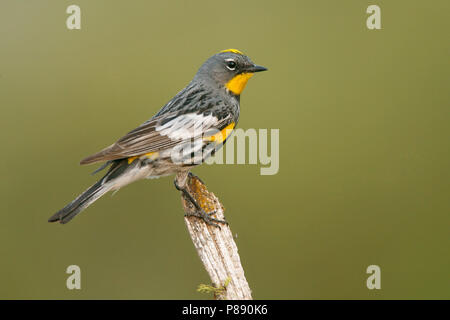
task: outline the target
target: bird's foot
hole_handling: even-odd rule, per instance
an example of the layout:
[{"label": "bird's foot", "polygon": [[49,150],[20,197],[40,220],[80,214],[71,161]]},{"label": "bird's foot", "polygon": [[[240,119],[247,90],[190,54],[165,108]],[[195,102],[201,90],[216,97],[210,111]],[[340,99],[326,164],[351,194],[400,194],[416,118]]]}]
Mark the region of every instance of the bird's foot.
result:
[{"label": "bird's foot", "polygon": [[[198,203],[192,195],[191,195],[186,187],[180,187],[175,179],[174,183],[176,188],[176,189],[182,192],[185,197],[193,204],[196,210],[195,212],[185,214],[185,217],[189,217],[193,216],[203,220],[206,224],[212,226],[220,228],[219,223],[227,225],[229,224],[226,220],[222,220],[211,217],[218,211],[214,210],[207,213]],[[189,179],[194,177],[204,184],[198,177],[191,173],[189,173]]]}]

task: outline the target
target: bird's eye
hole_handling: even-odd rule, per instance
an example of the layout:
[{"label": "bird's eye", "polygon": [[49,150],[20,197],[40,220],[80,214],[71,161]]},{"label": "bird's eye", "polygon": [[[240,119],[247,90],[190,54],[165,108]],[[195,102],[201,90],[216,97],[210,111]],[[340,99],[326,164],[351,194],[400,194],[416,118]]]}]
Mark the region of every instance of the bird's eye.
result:
[{"label": "bird's eye", "polygon": [[228,60],[227,62],[226,60],[226,65],[228,69],[233,71],[234,70],[235,70],[237,65],[235,61],[233,60]]}]

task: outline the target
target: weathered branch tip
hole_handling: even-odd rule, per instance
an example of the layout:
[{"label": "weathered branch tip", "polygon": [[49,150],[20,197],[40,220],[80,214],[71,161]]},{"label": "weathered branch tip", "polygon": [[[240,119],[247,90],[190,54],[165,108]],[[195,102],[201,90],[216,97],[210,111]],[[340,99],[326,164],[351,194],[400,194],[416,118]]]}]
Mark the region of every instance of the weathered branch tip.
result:
[{"label": "weathered branch tip", "polygon": [[[229,225],[224,224],[220,224],[220,228],[212,225],[208,225],[201,219],[191,215],[197,212],[193,204],[182,194],[181,198],[183,207],[186,215],[185,222],[189,233],[199,256],[216,290],[214,297],[219,300],[251,300],[252,298],[250,289],[244,274],[237,248]],[[215,212],[212,216],[219,220],[224,220],[224,208],[217,198],[213,193],[209,192],[203,182],[196,176],[190,175],[187,185],[189,192],[206,213]]]}]

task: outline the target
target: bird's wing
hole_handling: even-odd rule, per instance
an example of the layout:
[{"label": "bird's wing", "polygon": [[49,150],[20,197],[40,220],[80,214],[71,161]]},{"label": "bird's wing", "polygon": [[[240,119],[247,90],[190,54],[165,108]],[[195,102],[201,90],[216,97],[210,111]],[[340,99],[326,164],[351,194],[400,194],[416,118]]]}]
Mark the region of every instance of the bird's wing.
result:
[{"label": "bird's wing", "polygon": [[[205,137],[213,137],[233,121],[230,115],[222,118],[217,115],[202,113],[187,113],[183,114],[175,113],[167,113],[150,120],[133,130],[121,138],[115,143],[99,152],[82,160],[79,164],[87,164],[104,161],[108,161],[138,156],[153,152],[170,149],[176,145],[201,136]],[[221,140],[212,138],[210,141],[217,140]]]}]

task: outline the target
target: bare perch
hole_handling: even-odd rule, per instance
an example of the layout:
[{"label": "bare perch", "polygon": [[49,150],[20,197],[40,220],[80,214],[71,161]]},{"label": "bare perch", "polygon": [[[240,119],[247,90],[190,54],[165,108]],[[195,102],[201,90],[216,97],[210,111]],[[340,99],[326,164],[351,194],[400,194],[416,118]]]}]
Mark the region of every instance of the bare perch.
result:
[{"label": "bare perch", "polygon": [[[226,284],[226,289],[217,291],[215,298],[221,300],[251,300],[252,298],[250,289],[244,274],[237,248],[231,230],[229,226],[221,224],[220,228],[208,225],[202,220],[196,217],[190,216],[185,216],[185,222],[192,240],[200,258],[213,283],[214,287],[221,288]],[[187,183],[191,195],[193,195],[198,204],[207,212],[217,211],[214,216],[218,219],[224,220],[224,208],[215,195],[207,190],[205,185],[196,176],[190,176]],[[186,214],[194,213],[196,209],[193,204],[182,195],[182,204]]]}]

